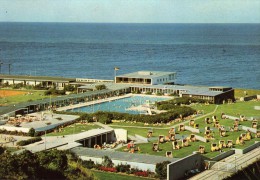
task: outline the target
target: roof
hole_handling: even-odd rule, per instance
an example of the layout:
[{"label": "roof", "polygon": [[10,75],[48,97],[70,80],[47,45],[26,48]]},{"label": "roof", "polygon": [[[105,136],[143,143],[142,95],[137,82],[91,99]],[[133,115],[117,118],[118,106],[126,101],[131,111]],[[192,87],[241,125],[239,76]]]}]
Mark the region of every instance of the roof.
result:
[{"label": "roof", "polygon": [[[142,85],[132,84],[131,87],[147,88],[151,88],[166,89],[164,90],[169,89],[182,91],[182,94],[200,95],[209,96],[214,96],[224,93],[221,91],[214,91],[208,90],[212,87],[203,86],[199,86],[181,85]],[[225,88],[224,86],[223,88]]]},{"label": "roof", "polygon": [[62,82],[66,81],[67,82],[76,81],[76,78],[70,78],[58,77],[42,76],[37,76],[21,75],[6,75],[0,74],[0,79],[9,79],[24,80],[45,81],[51,81]]},{"label": "roof", "polygon": [[131,86],[129,84],[125,85],[127,84],[118,84],[111,82],[97,82],[99,83],[86,84],[83,86],[77,87],[80,89],[95,89],[95,86],[100,85],[105,85],[107,89],[114,90],[116,90],[128,88]]},{"label": "roof", "polygon": [[20,103],[13,105],[5,106],[0,108],[0,115],[19,110],[20,109],[24,109],[29,106],[31,105],[44,104],[50,103],[50,100],[53,104],[54,103],[58,101],[73,99],[80,98],[88,97],[89,96],[104,93],[108,93],[112,91],[113,90],[105,89],[104,90],[96,91],[89,91],[84,93],[74,94],[67,95],[55,97],[42,99],[43,100],[39,100],[28,102]]},{"label": "roof", "polygon": [[83,156],[101,158],[105,156],[107,156],[114,160],[126,161],[143,163],[148,164],[154,164],[159,163],[164,161],[168,161],[173,162],[179,160],[179,158],[171,158],[159,156],[143,154],[139,154],[133,153],[135,154],[125,152],[121,152],[108,150],[96,150],[92,148],[77,147],[70,150],[79,156]]},{"label": "roof", "polygon": [[164,76],[172,74],[174,74],[177,72],[170,72],[154,71],[139,71],[137,72],[130,73],[128,74],[119,75],[116,77],[121,77],[136,78],[153,78],[157,77]]}]

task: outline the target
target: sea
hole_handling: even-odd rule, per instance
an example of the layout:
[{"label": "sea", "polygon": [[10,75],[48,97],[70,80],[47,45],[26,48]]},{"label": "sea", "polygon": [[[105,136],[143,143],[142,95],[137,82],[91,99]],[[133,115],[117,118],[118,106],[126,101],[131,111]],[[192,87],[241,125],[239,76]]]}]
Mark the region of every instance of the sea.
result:
[{"label": "sea", "polygon": [[1,74],[13,74],[17,75],[70,77],[77,78],[114,79],[114,67],[118,67],[117,75],[138,71],[162,71],[177,72],[176,84],[183,84],[209,86],[228,86],[237,88],[260,89],[260,24],[139,24],[107,23],[22,23],[0,22],[0,48]]}]

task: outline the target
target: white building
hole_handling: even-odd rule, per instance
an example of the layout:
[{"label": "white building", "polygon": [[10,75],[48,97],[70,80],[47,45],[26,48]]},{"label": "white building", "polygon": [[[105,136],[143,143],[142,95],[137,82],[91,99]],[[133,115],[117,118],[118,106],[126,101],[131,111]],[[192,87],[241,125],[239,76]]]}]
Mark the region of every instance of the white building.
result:
[{"label": "white building", "polygon": [[175,84],[176,74],[175,72],[169,72],[151,71],[137,71],[139,72],[135,72],[127,74],[119,75],[115,77],[115,83],[120,83],[139,84],[154,85],[163,84]]}]

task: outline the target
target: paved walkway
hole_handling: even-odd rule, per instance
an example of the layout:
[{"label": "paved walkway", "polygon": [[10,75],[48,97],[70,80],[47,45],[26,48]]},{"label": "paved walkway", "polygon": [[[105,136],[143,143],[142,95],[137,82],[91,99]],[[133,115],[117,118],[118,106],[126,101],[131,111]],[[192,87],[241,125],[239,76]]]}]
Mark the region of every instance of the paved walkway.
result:
[{"label": "paved walkway", "polygon": [[189,179],[192,180],[206,180],[210,179],[211,180],[215,180],[224,179],[236,172],[237,170],[241,170],[242,168],[246,167],[254,162],[259,161],[260,157],[260,147],[257,148],[245,154],[235,154],[224,159],[224,160],[217,162],[212,166],[210,170],[203,171],[203,172]]}]

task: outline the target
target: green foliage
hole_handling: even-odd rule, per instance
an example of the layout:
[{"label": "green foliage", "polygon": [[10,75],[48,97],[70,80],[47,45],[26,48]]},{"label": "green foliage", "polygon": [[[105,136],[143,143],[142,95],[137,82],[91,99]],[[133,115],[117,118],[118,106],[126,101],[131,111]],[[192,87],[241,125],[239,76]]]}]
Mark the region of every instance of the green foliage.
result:
[{"label": "green foliage", "polygon": [[130,173],[130,167],[132,167],[128,164],[123,165],[125,164],[118,164],[116,167],[117,172],[123,172]]},{"label": "green foliage", "polygon": [[35,135],[35,129],[34,128],[30,128],[28,134],[29,136],[34,137]]},{"label": "green foliage", "polygon": [[166,179],[167,175],[167,165],[171,162],[169,161],[165,161],[161,163],[158,163],[157,162],[156,167],[155,171],[160,179]]},{"label": "green foliage", "polygon": [[113,167],[113,163],[111,159],[107,156],[104,156],[103,159],[102,165],[106,167]]},{"label": "green foliage", "polygon": [[41,141],[43,139],[40,137],[36,137],[31,139],[25,140],[24,140],[17,142],[17,145],[22,146],[23,146],[37,142]]},{"label": "green foliage", "polygon": [[87,161],[83,161],[81,162],[82,166],[88,169],[91,169],[95,167],[95,165],[94,161],[90,160],[85,160]]},{"label": "green foliage", "polygon": [[44,92],[45,97],[46,96],[51,95],[65,95],[65,91],[63,90],[58,90],[54,87],[52,88],[51,88],[48,90]]},{"label": "green foliage", "polygon": [[108,88],[103,84],[99,85],[97,85],[95,86],[96,90],[102,90]]},{"label": "green foliage", "polygon": [[64,91],[71,91],[71,92],[76,90],[77,88],[71,85],[65,85],[64,87]]},{"label": "green foliage", "polygon": [[56,150],[51,150],[53,151],[43,151],[38,154],[39,159],[40,163],[40,165],[46,168],[51,169],[55,171],[62,171],[66,169],[68,165],[67,158],[65,152]]},{"label": "green foliage", "polygon": [[104,124],[108,124],[112,122],[113,116],[113,114],[105,112],[99,111],[93,114],[93,116],[97,118],[98,122],[100,122]]}]

